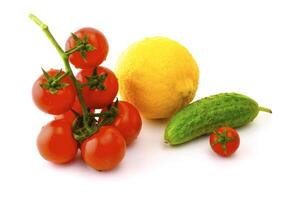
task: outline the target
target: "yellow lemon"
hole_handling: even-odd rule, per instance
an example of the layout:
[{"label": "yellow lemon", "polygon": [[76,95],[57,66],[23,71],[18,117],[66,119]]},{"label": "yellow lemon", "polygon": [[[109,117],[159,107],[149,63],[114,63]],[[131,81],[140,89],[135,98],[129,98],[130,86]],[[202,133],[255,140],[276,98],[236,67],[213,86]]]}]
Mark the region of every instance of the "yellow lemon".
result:
[{"label": "yellow lemon", "polygon": [[133,104],[138,108],[140,112],[145,118],[154,119],[169,118],[178,110],[193,100],[198,86],[199,74],[198,66],[189,51],[182,45],[175,41],[165,37],[152,37],[136,42],[124,51],[117,62],[116,71],[119,83],[119,92],[122,99]]}]

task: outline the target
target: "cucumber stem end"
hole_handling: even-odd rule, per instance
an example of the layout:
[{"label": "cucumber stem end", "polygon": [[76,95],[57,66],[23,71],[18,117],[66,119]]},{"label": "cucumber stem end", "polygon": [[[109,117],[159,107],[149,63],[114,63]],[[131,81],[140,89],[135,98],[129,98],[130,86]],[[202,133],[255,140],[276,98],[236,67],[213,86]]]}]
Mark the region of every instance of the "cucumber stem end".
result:
[{"label": "cucumber stem end", "polygon": [[260,105],[259,110],[260,111],[270,113],[272,113],[272,110],[268,108],[264,107],[261,107]]}]

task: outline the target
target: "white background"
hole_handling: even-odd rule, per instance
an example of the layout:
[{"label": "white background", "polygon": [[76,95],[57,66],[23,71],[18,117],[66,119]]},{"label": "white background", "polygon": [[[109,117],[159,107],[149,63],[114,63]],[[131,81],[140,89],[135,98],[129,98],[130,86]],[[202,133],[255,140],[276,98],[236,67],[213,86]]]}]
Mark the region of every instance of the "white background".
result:
[{"label": "white background", "polygon": [[[283,1],[261,0],[252,1],[246,0],[231,1],[227,0],[171,1],[128,1],[86,0],[74,1],[11,0],[0,2],[1,37],[0,50],[1,59],[0,138],[0,199],[138,199],[283,199],[284,163],[283,103],[284,31],[284,11]],[[70,32],[85,26],[95,27],[104,32],[109,41],[110,49],[108,59],[104,65],[113,69],[119,55],[130,43],[148,36],[164,35],[177,40],[190,50],[200,67],[200,84],[196,99],[220,92],[234,91],[249,95],[262,105],[272,108],[273,115],[261,113],[253,123],[239,130],[241,137],[241,144],[237,153],[229,159],[221,158],[212,153],[208,144],[208,138],[202,138],[188,144],[175,148],[169,147],[163,143],[163,132],[167,122],[143,120],[143,127],[140,137],[127,151],[126,157],[118,168],[109,172],[98,172],[86,166],[80,158],[70,164],[61,166],[51,164],[42,159],[38,154],[35,142],[41,126],[53,118],[42,113],[34,106],[31,97],[31,88],[34,81],[41,73],[40,68],[62,67],[61,60],[41,30],[26,17],[31,11],[47,23],[57,39],[63,46]]]}]

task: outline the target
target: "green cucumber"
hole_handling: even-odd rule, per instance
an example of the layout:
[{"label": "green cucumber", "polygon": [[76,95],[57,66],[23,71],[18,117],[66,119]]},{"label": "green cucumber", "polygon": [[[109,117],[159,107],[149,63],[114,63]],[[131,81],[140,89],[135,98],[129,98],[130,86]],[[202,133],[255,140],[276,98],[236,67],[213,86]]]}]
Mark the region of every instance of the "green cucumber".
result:
[{"label": "green cucumber", "polygon": [[166,128],[164,137],[167,143],[171,145],[176,145],[188,142],[203,135],[209,134],[220,127],[225,126],[236,128],[243,126],[254,120],[257,115],[261,111],[272,113],[270,109],[258,106],[258,103],[249,97],[241,94],[235,93],[222,93],[216,95],[210,96],[199,100],[190,104],[183,108],[174,115],[170,120]]}]

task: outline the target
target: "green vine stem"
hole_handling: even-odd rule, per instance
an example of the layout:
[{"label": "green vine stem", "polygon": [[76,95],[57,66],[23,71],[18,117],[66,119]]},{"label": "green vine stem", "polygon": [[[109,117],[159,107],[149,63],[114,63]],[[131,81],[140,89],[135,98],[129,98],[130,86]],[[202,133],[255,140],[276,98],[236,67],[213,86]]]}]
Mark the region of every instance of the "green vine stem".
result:
[{"label": "green vine stem", "polygon": [[53,36],[49,30],[48,26],[44,23],[38,18],[35,15],[31,14],[30,13],[29,18],[32,20],[39,26],[56,49],[60,56],[64,64],[66,72],[69,75],[73,82],[76,89],[76,90],[80,104],[82,108],[83,116],[83,123],[85,128],[88,129],[89,127],[88,123],[89,115],[88,111],[81,92],[81,86],[79,82],[76,79],[71,68],[68,60],[69,58],[70,52],[66,53],[63,50]]}]

